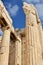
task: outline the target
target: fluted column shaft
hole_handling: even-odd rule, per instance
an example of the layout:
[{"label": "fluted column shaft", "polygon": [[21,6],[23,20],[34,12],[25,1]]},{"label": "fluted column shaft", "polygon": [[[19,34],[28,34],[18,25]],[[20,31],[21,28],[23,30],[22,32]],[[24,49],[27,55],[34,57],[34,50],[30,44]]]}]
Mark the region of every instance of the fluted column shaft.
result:
[{"label": "fluted column shaft", "polygon": [[1,47],[0,52],[1,50],[0,55],[0,65],[8,65],[9,55],[9,50],[10,38],[10,29],[6,30],[5,29],[3,35],[2,40]]},{"label": "fluted column shaft", "polygon": [[17,40],[15,44],[15,65],[21,65],[21,41],[19,41]]},{"label": "fluted column shaft", "polygon": [[40,22],[40,20],[38,24],[37,22],[39,34],[40,42],[42,50],[43,53],[43,37],[42,33],[43,33],[42,27]]},{"label": "fluted column shaft", "polygon": [[[27,65],[42,65],[42,57],[41,46],[39,37],[39,33],[37,23],[36,16],[30,12],[29,15],[26,15],[26,22],[27,20],[26,27],[26,38],[27,50]],[[41,64],[40,62],[41,60]]]}]

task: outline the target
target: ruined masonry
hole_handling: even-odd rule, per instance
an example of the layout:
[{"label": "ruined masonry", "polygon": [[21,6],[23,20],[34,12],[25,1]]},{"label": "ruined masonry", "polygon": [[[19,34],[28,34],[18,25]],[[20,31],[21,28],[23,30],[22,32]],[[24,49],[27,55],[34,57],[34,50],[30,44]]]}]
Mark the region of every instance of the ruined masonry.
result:
[{"label": "ruined masonry", "polygon": [[33,5],[34,4],[28,4],[24,2],[23,5],[23,9],[26,16],[26,27],[25,28],[20,30],[18,29],[14,29],[13,25],[12,24],[12,20],[7,11],[2,1],[0,0],[0,29],[1,29],[3,33],[1,37],[0,35],[0,65],[43,65],[43,31],[41,23],[36,9]]}]

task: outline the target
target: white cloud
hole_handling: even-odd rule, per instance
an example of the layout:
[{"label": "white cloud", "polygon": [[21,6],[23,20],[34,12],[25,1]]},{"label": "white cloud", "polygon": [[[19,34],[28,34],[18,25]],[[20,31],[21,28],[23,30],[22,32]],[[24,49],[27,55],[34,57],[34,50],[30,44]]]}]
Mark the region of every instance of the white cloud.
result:
[{"label": "white cloud", "polygon": [[43,21],[43,4],[36,4],[36,7],[38,11],[40,17]]},{"label": "white cloud", "polygon": [[14,5],[14,6],[9,8],[9,13],[12,15],[10,16],[15,16],[17,13],[19,9],[20,8],[16,5]]},{"label": "white cloud", "polygon": [[40,2],[40,0],[35,0],[32,2]]},{"label": "white cloud", "polygon": [[41,20],[42,26],[43,24],[43,4],[36,4],[36,7],[38,11],[39,15],[39,16]]},{"label": "white cloud", "polygon": [[37,3],[35,2],[39,3],[41,1],[39,0],[22,0],[29,3],[34,2],[32,3]]},{"label": "white cloud", "polygon": [[6,5],[5,3],[7,9],[8,9],[10,15],[12,16],[16,16],[19,9],[19,6],[17,5],[13,5],[13,7],[11,3],[7,3],[6,1]]},{"label": "white cloud", "polygon": [[41,3],[43,3],[43,0],[40,0]]}]

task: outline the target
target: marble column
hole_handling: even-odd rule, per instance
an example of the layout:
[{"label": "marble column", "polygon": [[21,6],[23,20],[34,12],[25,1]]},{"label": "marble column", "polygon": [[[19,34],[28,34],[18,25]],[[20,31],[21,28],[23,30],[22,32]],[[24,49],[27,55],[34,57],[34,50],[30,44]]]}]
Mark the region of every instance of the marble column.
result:
[{"label": "marble column", "polygon": [[39,18],[37,22],[39,34],[40,42],[42,50],[43,53],[43,33],[42,35],[43,32],[40,20]]},{"label": "marble column", "polygon": [[34,57],[33,56],[34,53],[33,46],[34,48],[33,43],[34,45],[33,40],[33,30],[34,26],[32,25],[34,25],[32,21],[32,16],[30,12],[27,16],[26,14],[26,47],[27,45],[26,52],[27,50],[26,56],[27,54],[26,60],[27,58],[26,63],[28,65],[35,65],[35,59],[33,64],[33,61]]},{"label": "marble column", "polygon": [[[42,65],[42,57],[41,46],[39,37],[39,33],[37,24],[35,14],[34,16],[31,12],[27,18],[27,22],[26,25],[27,23],[26,30],[26,38],[27,42],[26,40],[27,48],[27,65]],[[33,20],[33,25],[32,23]],[[28,19],[28,17],[29,17],[29,18]]]},{"label": "marble column", "polygon": [[15,44],[15,65],[21,65],[21,40],[19,41],[18,39]]},{"label": "marble column", "polygon": [[43,56],[43,31],[40,19],[39,18],[38,13],[35,7],[36,17],[37,23],[39,35],[40,44],[42,53],[42,58]]},{"label": "marble column", "polygon": [[[26,47],[27,54],[26,52],[27,57],[26,58],[26,63],[25,61],[26,65],[43,65],[42,58],[41,46],[39,37],[39,33],[38,29],[36,16],[35,9],[32,5],[26,4],[25,3],[23,9],[24,7],[24,11],[26,15],[26,42],[27,46],[26,44],[27,49]],[[29,7],[30,7],[30,8],[29,9]]]},{"label": "marble column", "polygon": [[21,42],[22,48],[21,49],[22,61],[21,59],[22,65],[26,65],[25,61],[26,63],[26,41],[25,36],[22,36],[21,34]]},{"label": "marble column", "polygon": [[10,29],[5,29],[3,35],[1,45],[1,47],[0,52],[1,50],[0,55],[0,65],[8,65],[9,57],[9,50],[10,38]]}]

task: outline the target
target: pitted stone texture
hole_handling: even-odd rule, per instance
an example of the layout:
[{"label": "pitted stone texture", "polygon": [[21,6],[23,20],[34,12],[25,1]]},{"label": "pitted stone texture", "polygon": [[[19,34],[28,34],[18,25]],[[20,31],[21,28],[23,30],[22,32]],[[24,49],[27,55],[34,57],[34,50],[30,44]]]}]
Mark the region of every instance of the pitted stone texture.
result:
[{"label": "pitted stone texture", "polygon": [[10,30],[5,30],[3,34],[1,46],[1,50],[0,59],[0,65],[8,65],[9,55],[9,49],[10,37]]}]

